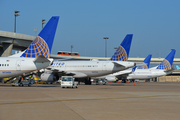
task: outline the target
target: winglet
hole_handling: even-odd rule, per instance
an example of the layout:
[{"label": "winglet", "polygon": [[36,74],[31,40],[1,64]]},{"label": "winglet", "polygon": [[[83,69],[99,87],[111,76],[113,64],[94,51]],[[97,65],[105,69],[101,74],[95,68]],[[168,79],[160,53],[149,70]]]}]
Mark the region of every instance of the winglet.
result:
[{"label": "winglet", "polygon": [[56,30],[59,18],[59,16],[55,16],[51,17],[51,18],[46,25],[35,39],[30,45],[23,53],[20,57],[27,57],[34,58],[38,56],[38,55],[42,55],[46,57],[47,58],[49,58],[51,52],[52,46],[53,43]]},{"label": "winglet", "polygon": [[133,34],[127,34],[126,36],[118,48],[114,54],[111,58],[111,61],[127,61],[128,57],[129,57],[129,53],[132,40]]},{"label": "winglet", "polygon": [[144,59],[143,63],[145,64],[138,66],[137,65],[137,69],[148,69],[149,67],[152,55],[150,54]]},{"label": "winglet", "polygon": [[175,54],[176,50],[171,50],[171,51],[167,56],[159,65],[156,69],[160,69],[167,70],[172,69],[172,66]]},{"label": "winglet", "polygon": [[136,72],[135,71],[137,67],[138,66],[134,66],[132,69],[132,72]]}]

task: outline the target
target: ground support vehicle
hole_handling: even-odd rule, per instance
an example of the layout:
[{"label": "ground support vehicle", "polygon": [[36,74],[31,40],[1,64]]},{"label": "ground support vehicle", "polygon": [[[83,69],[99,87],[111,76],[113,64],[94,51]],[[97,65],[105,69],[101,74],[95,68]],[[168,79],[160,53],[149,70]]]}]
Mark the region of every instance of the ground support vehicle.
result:
[{"label": "ground support vehicle", "polygon": [[97,79],[99,80],[96,79],[95,81],[96,85],[103,84],[101,85],[105,85],[109,82],[106,81],[108,80],[104,78],[102,79]]},{"label": "ground support vehicle", "polygon": [[14,80],[16,81],[12,81],[14,82],[10,84],[13,86],[25,86],[26,85],[30,87],[32,85],[30,81],[24,80],[20,81],[22,80]]},{"label": "ground support vehicle", "polygon": [[78,88],[78,82],[73,81],[76,80],[71,76],[62,76],[61,79],[61,87],[64,88],[66,87],[69,88],[67,87],[72,88]]}]

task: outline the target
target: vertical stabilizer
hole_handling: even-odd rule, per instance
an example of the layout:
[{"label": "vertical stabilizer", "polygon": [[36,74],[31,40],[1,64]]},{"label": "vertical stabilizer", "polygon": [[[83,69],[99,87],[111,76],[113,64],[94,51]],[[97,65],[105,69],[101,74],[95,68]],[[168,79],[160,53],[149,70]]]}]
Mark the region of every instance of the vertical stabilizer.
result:
[{"label": "vertical stabilizer", "polygon": [[172,66],[175,54],[176,50],[171,50],[171,51],[167,56],[159,65],[156,69],[168,70],[173,68],[172,67]]},{"label": "vertical stabilizer", "polygon": [[148,69],[149,67],[152,55],[150,53],[144,60],[143,62],[144,64],[137,67],[137,69]]},{"label": "vertical stabilizer", "polygon": [[59,18],[59,16],[53,16],[48,22],[39,34],[26,50],[24,51],[20,57],[27,57],[34,58],[38,56],[38,55],[42,55],[46,57],[47,58],[49,58],[51,52],[52,46],[53,43],[56,30]]},{"label": "vertical stabilizer", "polygon": [[127,34],[126,36],[118,48],[114,54],[111,58],[111,61],[127,61],[128,57],[129,57],[129,53],[131,45],[133,34]]}]

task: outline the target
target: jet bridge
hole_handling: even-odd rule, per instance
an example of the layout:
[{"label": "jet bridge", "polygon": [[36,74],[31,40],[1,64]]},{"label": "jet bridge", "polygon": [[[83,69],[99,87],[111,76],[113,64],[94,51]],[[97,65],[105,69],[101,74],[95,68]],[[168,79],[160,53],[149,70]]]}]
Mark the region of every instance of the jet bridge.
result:
[{"label": "jet bridge", "polygon": [[15,50],[19,50],[21,51],[26,49],[31,43],[35,38],[35,36],[33,36],[22,34],[10,32],[2,31],[0,31],[0,56],[5,57],[10,55],[13,48]]}]

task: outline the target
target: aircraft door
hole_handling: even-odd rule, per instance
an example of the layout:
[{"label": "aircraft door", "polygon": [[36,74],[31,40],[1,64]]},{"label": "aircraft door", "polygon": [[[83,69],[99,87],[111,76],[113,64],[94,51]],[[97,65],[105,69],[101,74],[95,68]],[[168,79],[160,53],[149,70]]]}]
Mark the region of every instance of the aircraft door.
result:
[{"label": "aircraft door", "polygon": [[16,65],[16,70],[21,70],[21,61],[19,60],[17,60]]},{"label": "aircraft door", "polygon": [[102,70],[105,71],[106,71],[106,63],[103,63],[102,66]]}]

